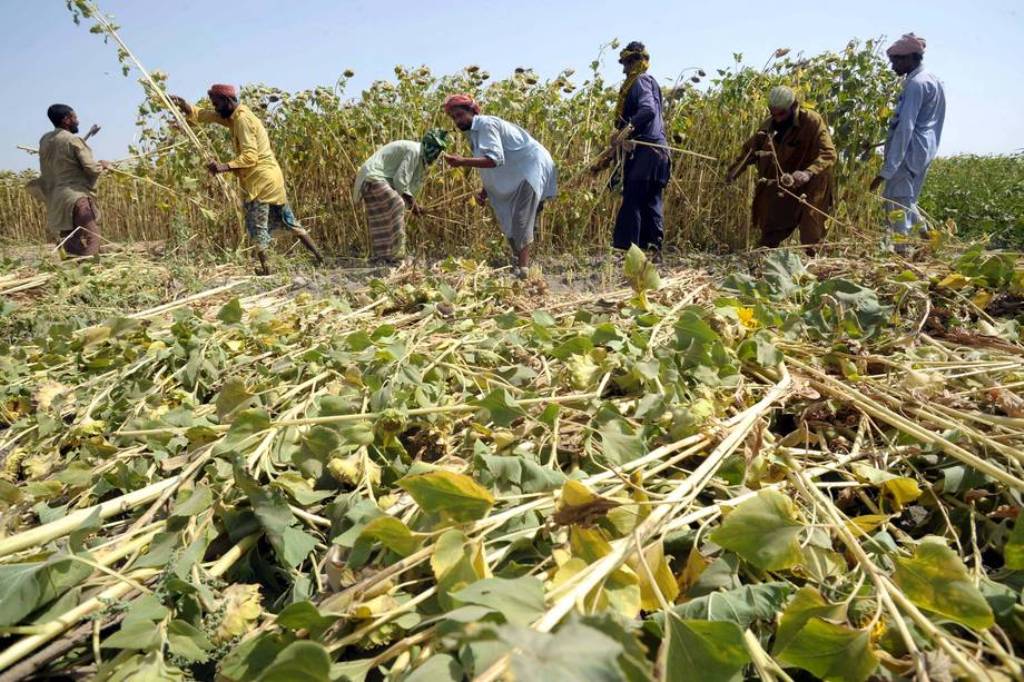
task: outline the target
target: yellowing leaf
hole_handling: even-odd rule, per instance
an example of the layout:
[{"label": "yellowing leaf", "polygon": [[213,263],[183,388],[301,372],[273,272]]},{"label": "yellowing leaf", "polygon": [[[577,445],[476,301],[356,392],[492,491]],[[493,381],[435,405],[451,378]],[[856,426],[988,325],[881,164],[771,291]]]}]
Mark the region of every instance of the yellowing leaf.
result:
[{"label": "yellowing leaf", "polygon": [[[644,610],[651,611],[661,608],[662,602],[658,597],[658,591],[663,596],[666,602],[670,604],[674,602],[679,593],[679,587],[664,554],[663,542],[658,542],[645,550],[644,555],[646,567],[636,553],[628,559],[628,564],[638,576],[641,593],[641,606]],[[648,572],[648,568],[653,576],[654,582],[652,585]]]},{"label": "yellowing leaf", "polygon": [[370,521],[363,529],[360,534],[360,539],[366,539],[379,542],[389,549],[402,556],[407,556],[418,550],[421,543],[401,520],[390,516],[381,516]]},{"label": "yellowing leaf", "polygon": [[490,492],[468,476],[445,470],[436,470],[425,473],[406,476],[397,482],[400,487],[407,491],[424,511],[440,515],[444,519],[459,523],[469,522],[483,518],[496,501]]},{"label": "yellowing leaf", "polygon": [[991,608],[971,578],[964,563],[956,553],[935,537],[921,542],[911,558],[897,557],[893,580],[909,599],[919,607],[950,619],[972,629],[986,629],[994,624],[994,616]]},{"label": "yellowing leaf", "polygon": [[868,535],[876,529],[889,518],[887,515],[875,514],[868,514],[850,518],[846,525],[847,529],[856,537],[863,537]]},{"label": "yellowing leaf", "polygon": [[983,310],[989,305],[993,299],[993,294],[987,290],[982,289],[977,291],[971,299],[972,303]]},{"label": "yellowing leaf", "polygon": [[953,272],[948,275],[937,283],[939,287],[957,290],[962,288],[969,284],[969,279],[961,273]]},{"label": "yellowing leaf", "polygon": [[482,543],[478,541],[471,541],[460,530],[448,529],[438,539],[431,557],[431,566],[437,582],[438,600],[442,607],[449,610],[456,606],[451,594],[481,579],[490,577],[490,572],[484,558]]},{"label": "yellowing leaf", "polygon": [[865,682],[878,666],[878,659],[872,647],[869,632],[830,623],[818,617],[813,617],[792,639],[786,647],[778,656],[779,661],[787,665],[801,668],[828,682]]},{"label": "yellowing leaf", "polygon": [[914,479],[907,477],[897,477],[883,482],[883,489],[891,498],[896,506],[897,510],[901,509],[906,505],[918,499],[923,494],[918,484]]}]

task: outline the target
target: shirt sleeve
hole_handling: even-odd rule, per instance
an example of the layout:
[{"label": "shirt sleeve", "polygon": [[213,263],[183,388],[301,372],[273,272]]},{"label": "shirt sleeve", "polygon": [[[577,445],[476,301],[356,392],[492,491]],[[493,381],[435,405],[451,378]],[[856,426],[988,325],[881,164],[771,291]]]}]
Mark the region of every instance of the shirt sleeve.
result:
[{"label": "shirt sleeve", "polygon": [[505,162],[505,157],[500,134],[497,125],[491,122],[485,122],[478,128],[476,138],[476,149],[475,153],[479,156],[488,158],[495,162],[496,166],[502,166]]},{"label": "shirt sleeve", "polygon": [[95,160],[90,148],[80,138],[74,137],[72,143],[72,148],[78,162],[88,178],[90,182],[95,181],[100,176],[102,169],[98,162]]},{"label": "shirt sleeve", "polygon": [[414,196],[419,189],[415,186],[416,166],[419,162],[420,157],[419,153],[413,152],[406,153],[395,173],[392,181],[395,190],[402,195]]},{"label": "shirt sleeve", "polygon": [[235,130],[239,152],[236,157],[227,162],[227,166],[232,169],[252,168],[257,165],[259,158],[256,132],[251,120],[243,116],[237,123]]},{"label": "shirt sleeve", "polygon": [[222,118],[216,111],[212,109],[192,107],[190,115],[186,115],[186,119],[190,124],[205,123],[216,123],[227,127],[231,126],[229,120]]},{"label": "shirt sleeve", "polygon": [[655,97],[652,88],[653,81],[648,78],[637,78],[630,96],[636,95],[637,99],[637,112],[630,118],[630,122],[636,131],[644,129],[648,126],[655,117],[656,109]]},{"label": "shirt sleeve", "polygon": [[766,134],[764,129],[760,129],[747,140],[741,148],[739,154],[731,164],[728,170],[729,174],[740,174],[747,166],[752,165],[757,162],[757,157],[753,152],[762,142]]},{"label": "shirt sleeve", "polygon": [[878,175],[885,179],[890,179],[895,175],[905,158],[912,139],[918,115],[923,103],[923,87],[915,81],[907,81],[896,115],[896,126],[891,132],[885,148],[885,160]]},{"label": "shirt sleeve", "polygon": [[816,140],[818,151],[818,155],[808,166],[805,171],[814,175],[819,174],[829,169],[835,164],[837,157],[837,153],[827,126],[823,120],[819,120]]}]

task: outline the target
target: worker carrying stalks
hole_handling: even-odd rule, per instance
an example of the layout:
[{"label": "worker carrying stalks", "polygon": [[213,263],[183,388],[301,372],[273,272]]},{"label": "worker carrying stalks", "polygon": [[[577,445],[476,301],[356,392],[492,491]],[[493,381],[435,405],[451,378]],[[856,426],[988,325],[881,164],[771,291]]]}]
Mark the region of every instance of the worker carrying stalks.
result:
[{"label": "worker carrying stalks", "polygon": [[798,227],[802,244],[813,252],[812,246],[821,243],[826,233],[827,215],[833,204],[833,169],[837,154],[826,123],[818,113],[800,107],[794,92],[789,87],[779,86],[770,90],[768,105],[770,116],[747,142],[727,172],[726,183],[731,183],[752,164],[757,167],[759,178],[752,205],[752,223],[760,232],[760,246],[773,248],[778,246]]},{"label": "worker carrying stalks", "polygon": [[206,167],[212,175],[231,172],[238,177],[244,194],[245,223],[249,237],[255,241],[259,263],[257,274],[270,275],[266,251],[270,243],[272,229],[283,229],[291,232],[309,251],[320,265],[324,259],[307,232],[297,221],[288,202],[282,171],[270,146],[268,134],[263,123],[247,106],[240,104],[237,89],[232,85],[215,84],[207,92],[214,109],[197,109],[177,95],[171,97],[190,123],[216,123],[229,129],[236,156],[225,163],[211,161]]},{"label": "worker carrying stalks", "polygon": [[78,137],[79,121],[76,113],[69,105],[55,104],[48,107],[47,116],[55,128],[40,138],[39,151],[40,177],[29,182],[27,188],[31,194],[45,203],[47,210],[47,229],[59,242],[68,256],[96,256],[100,250],[99,210],[96,201],[96,188],[99,177],[111,165],[105,161],[96,161],[86,141],[100,129],[95,124],[84,137]]}]

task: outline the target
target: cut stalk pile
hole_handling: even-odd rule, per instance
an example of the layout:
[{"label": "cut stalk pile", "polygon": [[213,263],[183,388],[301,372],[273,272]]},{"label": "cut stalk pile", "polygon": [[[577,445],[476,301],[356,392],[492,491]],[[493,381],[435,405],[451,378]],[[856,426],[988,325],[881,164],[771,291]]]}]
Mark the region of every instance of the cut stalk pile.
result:
[{"label": "cut stalk pile", "polygon": [[97,265],[0,263],[0,525],[0,681],[48,676],[222,680],[533,680],[932,679],[1020,679],[1023,638],[1024,526],[1017,524],[1024,484],[1024,351],[1019,335],[1024,267],[1019,257],[935,239],[912,261],[867,254],[848,244],[809,261],[787,251],[663,265],[662,274],[635,249],[622,262],[623,287],[589,294],[560,291],[537,274],[524,283],[474,261],[448,260],[420,270],[404,267],[352,290],[332,290],[323,276],[292,284],[117,254]]}]

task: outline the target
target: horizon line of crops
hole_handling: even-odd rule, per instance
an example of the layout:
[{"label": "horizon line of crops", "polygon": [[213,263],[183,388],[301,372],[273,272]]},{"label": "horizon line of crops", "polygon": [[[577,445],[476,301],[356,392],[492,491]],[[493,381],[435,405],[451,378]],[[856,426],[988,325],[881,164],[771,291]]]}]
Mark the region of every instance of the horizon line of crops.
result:
[{"label": "horizon line of crops", "polygon": [[[570,68],[544,81],[532,69],[520,68],[500,81],[474,65],[448,76],[437,76],[427,67],[395,67],[395,81],[376,81],[355,99],[344,97],[352,71],[345,71],[332,88],[320,86],[292,94],[263,84],[243,86],[240,98],[265,120],[297,214],[325,247],[337,253],[367,253],[364,209],[352,200],[349,189],[360,164],[380,146],[396,139],[417,139],[428,126],[449,126],[440,108],[445,94],[462,90],[478,96],[485,111],[521,125],[550,150],[559,170],[559,197],[546,208],[538,238],[538,251],[545,252],[607,247],[619,197],[607,188],[607,172],[593,178],[585,169],[608,141],[618,83],[607,83],[600,74],[602,56],[616,41],[603,46],[581,83]],[[852,41],[843,50],[806,57],[778,49],[761,70],[742,65],[742,55],[735,55],[735,64],[708,74],[702,69],[686,69],[674,83],[664,83],[666,132],[671,146],[720,159],[719,163],[674,153],[672,177],[666,192],[666,247],[732,250],[750,245],[749,203],[756,179],[752,172],[733,188],[721,183],[727,163],[765,117],[764,93],[777,83],[794,85],[806,106],[820,112],[830,124],[839,153],[834,231],[842,233],[846,224],[868,229],[882,221],[881,203],[866,189],[878,163],[869,147],[882,139],[897,83],[880,54],[878,40]],[[149,97],[139,107],[140,142],[130,150],[137,160],[102,179],[98,191],[107,239],[158,240],[231,248],[241,242],[236,220],[217,210],[224,205],[223,194],[205,172],[199,151],[179,144],[184,136],[149,83],[142,82]],[[431,169],[420,203],[429,208],[425,216],[408,220],[409,240],[413,250],[426,253],[500,250],[501,242],[490,213],[464,198],[479,182],[475,173],[438,166]],[[25,241],[44,241],[45,210],[20,187],[29,173],[0,173],[0,225],[6,226],[4,237]],[[232,155],[228,133],[207,128],[198,131],[223,160]],[[149,74],[159,87],[166,87],[168,74],[155,70]],[[466,151],[464,141],[456,135],[456,146]],[[172,145],[170,152],[153,153]]]}]

